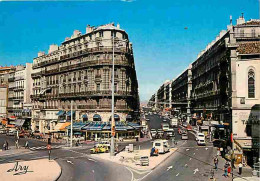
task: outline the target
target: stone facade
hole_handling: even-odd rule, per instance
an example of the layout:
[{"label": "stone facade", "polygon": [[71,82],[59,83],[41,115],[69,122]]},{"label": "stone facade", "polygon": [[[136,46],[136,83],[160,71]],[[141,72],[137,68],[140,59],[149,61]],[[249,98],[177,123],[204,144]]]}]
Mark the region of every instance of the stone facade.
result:
[{"label": "stone facade", "polygon": [[96,27],[87,26],[85,35],[77,30],[75,30],[72,36],[66,39],[60,46],[56,45],[51,45],[48,54],[41,52],[38,53],[38,57],[34,58],[33,63],[33,71],[32,75],[34,86],[32,97],[34,108],[33,116],[34,118],[32,125],[33,129],[41,132],[45,132],[53,129],[55,125],[59,120],[68,119],[70,115],[60,116],[56,115],[59,110],[63,110],[69,113],[72,101],[73,105],[73,109],[75,112],[73,116],[74,120],[83,121],[82,115],[87,115],[89,121],[93,121],[93,116],[96,114],[100,115],[102,121],[107,122],[110,120],[111,112],[111,88],[112,66],[113,46],[114,44],[115,81],[115,110],[121,121],[125,121],[129,113],[133,119],[137,119],[139,111],[139,107],[138,86],[135,68],[132,45],[129,41],[127,33],[118,26],[120,25],[109,24]]}]

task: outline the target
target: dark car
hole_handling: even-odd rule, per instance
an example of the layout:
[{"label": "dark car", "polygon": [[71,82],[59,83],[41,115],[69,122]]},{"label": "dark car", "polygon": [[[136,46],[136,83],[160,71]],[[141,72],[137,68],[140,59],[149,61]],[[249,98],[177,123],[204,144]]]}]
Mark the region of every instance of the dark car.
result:
[{"label": "dark car", "polygon": [[216,139],[214,140],[213,141],[213,146],[216,147],[221,148],[225,148],[226,146],[226,141],[221,139]]}]

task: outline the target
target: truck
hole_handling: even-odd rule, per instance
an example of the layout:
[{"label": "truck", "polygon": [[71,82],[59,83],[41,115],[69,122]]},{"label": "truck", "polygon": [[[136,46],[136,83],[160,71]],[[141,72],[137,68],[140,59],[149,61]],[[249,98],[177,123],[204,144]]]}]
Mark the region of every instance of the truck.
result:
[{"label": "truck", "polygon": [[178,125],[178,118],[177,117],[173,117],[170,122],[170,125],[173,127],[177,127]]}]

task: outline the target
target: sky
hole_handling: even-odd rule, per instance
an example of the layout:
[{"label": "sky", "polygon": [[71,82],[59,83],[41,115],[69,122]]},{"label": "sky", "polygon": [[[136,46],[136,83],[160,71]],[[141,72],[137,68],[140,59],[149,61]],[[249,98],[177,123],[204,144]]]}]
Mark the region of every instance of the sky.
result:
[{"label": "sky", "polygon": [[166,80],[170,80],[175,78],[189,66],[189,64],[196,60],[197,54],[202,50],[218,35],[220,31],[226,28],[230,21],[230,15],[232,15],[234,25],[237,18],[243,13],[246,20],[253,19],[259,19],[259,0],[168,0],[105,0],[79,1],[75,2],[69,1],[63,1],[9,2],[0,0],[0,66],[5,66],[23,64],[27,62],[32,63],[33,58],[37,56],[37,51],[43,51],[47,52],[50,44],[61,44],[65,38],[71,36],[74,30],[80,30],[83,34],[88,24],[96,26],[113,22],[119,23],[121,28],[127,32],[130,40],[133,44],[134,55],[138,81],[139,85],[139,92],[141,101],[147,101],[158,89]]}]

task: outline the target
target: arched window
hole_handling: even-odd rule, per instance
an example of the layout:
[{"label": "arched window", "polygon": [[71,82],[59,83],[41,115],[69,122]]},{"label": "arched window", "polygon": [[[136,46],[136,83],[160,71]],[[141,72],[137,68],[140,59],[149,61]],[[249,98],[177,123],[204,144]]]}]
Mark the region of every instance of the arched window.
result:
[{"label": "arched window", "polygon": [[251,68],[248,73],[248,98],[255,98],[255,74],[253,70]]}]

